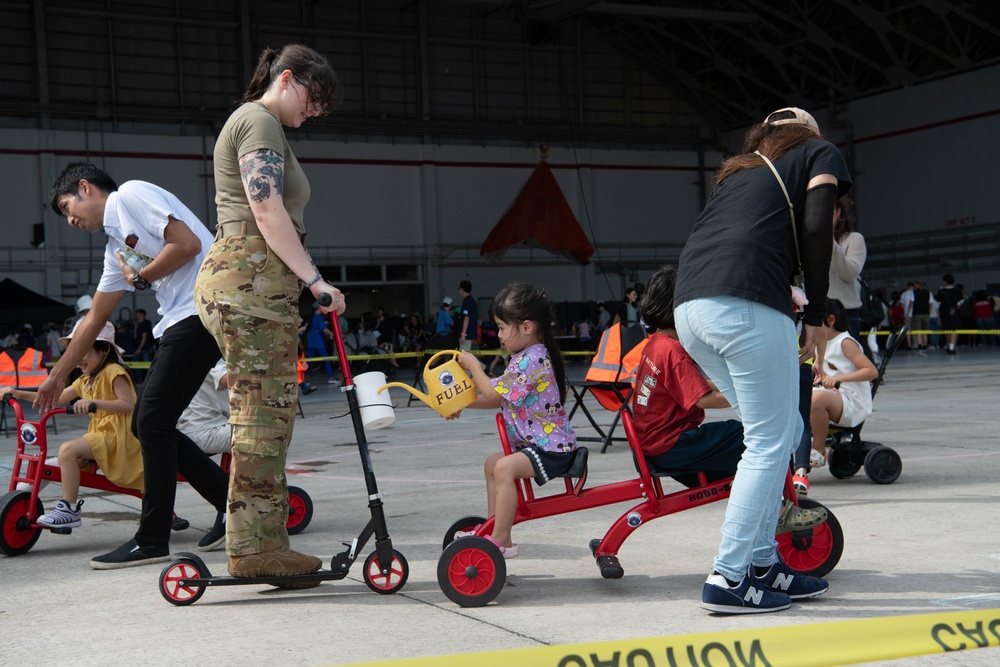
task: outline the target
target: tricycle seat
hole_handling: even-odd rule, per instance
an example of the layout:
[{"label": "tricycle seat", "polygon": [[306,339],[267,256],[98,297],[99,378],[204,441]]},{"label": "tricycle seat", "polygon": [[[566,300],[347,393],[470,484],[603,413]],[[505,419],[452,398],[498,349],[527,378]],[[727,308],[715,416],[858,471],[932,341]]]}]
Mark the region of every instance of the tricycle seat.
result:
[{"label": "tricycle seat", "polygon": [[571,465],[567,471],[559,476],[565,478],[577,479],[586,475],[589,453],[587,447],[579,447],[572,453],[574,454]]},{"label": "tricycle seat", "polygon": [[[578,481],[572,486],[572,491],[574,495],[579,495],[583,488],[586,482],[588,471],[588,459],[589,453],[586,447],[578,447],[573,453],[573,457],[570,467],[560,477],[568,479],[574,479]],[[570,490],[570,483],[567,481],[567,490]]]}]

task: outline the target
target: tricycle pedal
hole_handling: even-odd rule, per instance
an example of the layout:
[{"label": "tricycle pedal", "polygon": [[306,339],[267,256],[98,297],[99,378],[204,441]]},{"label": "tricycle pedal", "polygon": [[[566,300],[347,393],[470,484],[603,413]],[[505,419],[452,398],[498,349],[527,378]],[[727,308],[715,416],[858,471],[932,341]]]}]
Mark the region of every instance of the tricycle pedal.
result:
[{"label": "tricycle pedal", "polygon": [[624,571],[617,556],[597,556],[596,561],[601,573],[602,577],[608,579],[618,579],[623,577]]},{"label": "tricycle pedal", "polygon": [[54,527],[49,529],[51,533],[65,535],[71,534],[73,529],[65,527]]}]

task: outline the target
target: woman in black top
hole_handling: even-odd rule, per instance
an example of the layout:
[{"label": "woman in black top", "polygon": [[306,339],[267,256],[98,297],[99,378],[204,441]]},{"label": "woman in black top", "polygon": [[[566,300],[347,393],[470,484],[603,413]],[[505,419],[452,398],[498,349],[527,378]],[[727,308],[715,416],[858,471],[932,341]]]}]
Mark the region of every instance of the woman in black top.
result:
[{"label": "woman in black top", "polygon": [[[779,559],[774,538],[784,476],[803,427],[798,411],[798,364],[790,287],[801,254],[807,297],[802,336],[803,359],[813,354],[821,325],[828,286],[834,202],[851,188],[851,178],[838,148],[822,139],[813,117],[801,109],[785,108],[774,112],[747,132],[743,153],[725,160],[717,174],[715,189],[698,219],[681,255],[675,293],[675,319],[681,342],[732,405],[744,423],[746,449],[734,481],[722,530],[723,538],[713,572],[703,588],[703,607],[719,613],[752,613],[787,609],[791,598],[813,597],[827,591],[826,581],[796,574]],[[790,210],[794,210],[796,230],[793,234]]]}]

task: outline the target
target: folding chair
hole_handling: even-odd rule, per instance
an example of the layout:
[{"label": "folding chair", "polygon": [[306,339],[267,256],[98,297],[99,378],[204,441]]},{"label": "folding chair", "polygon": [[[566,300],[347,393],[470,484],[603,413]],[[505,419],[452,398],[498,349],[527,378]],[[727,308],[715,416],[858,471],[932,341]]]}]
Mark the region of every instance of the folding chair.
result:
[{"label": "folding chair", "polygon": [[[569,413],[570,421],[579,408],[599,436],[577,436],[578,441],[602,442],[601,454],[605,452],[613,441],[627,441],[626,437],[614,437],[613,434],[620,420],[622,410],[627,410],[632,391],[635,371],[641,351],[646,342],[646,333],[642,325],[634,323],[628,326],[614,324],[604,332],[583,383],[568,385],[574,396],[574,403]],[[606,432],[595,420],[585,403],[585,399],[588,394],[592,395],[602,407],[616,414]]]},{"label": "folding chair", "polygon": [[[450,334],[435,334],[428,338],[424,344],[422,357],[418,357],[418,362],[415,366],[415,374],[412,386],[416,389],[423,387],[423,391],[426,392],[427,388],[423,381],[423,374],[428,358],[429,360],[428,352],[432,353],[443,350],[459,349],[459,343],[458,336]],[[410,394],[407,404],[408,408],[413,400],[417,400],[413,394]]]}]

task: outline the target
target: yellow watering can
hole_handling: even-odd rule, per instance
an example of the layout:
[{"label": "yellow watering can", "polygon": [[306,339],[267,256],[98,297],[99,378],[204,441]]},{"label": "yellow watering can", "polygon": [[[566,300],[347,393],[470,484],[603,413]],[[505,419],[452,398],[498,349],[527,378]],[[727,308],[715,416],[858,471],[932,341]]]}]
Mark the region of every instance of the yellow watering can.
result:
[{"label": "yellow watering can", "polygon": [[[436,411],[443,417],[448,417],[466,407],[475,401],[477,393],[475,384],[455,358],[461,352],[454,350],[444,350],[435,354],[427,361],[423,375],[423,380],[428,390],[427,395],[406,384],[397,382],[388,383],[379,388],[377,394],[389,387],[398,387],[404,389]],[[433,363],[438,357],[451,355],[452,359],[433,368]]]}]

